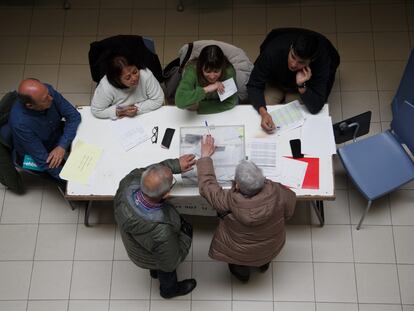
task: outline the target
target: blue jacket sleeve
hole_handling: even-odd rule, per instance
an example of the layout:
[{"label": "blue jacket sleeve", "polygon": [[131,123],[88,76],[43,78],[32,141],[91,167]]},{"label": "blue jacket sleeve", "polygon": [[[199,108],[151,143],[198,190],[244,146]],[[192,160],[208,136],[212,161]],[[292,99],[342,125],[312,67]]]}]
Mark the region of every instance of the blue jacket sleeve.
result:
[{"label": "blue jacket sleeve", "polygon": [[65,119],[65,124],[62,135],[59,140],[58,145],[62,147],[66,150],[68,149],[76,135],[76,132],[81,120],[80,113],[58,92],[51,87],[49,89],[59,112]]}]

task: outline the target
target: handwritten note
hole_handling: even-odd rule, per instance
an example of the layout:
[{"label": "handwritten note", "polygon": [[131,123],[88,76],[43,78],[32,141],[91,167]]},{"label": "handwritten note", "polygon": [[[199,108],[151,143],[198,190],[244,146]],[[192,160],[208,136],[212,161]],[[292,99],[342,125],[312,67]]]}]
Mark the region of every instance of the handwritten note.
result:
[{"label": "handwritten note", "polygon": [[82,184],[87,184],[90,177],[97,163],[100,158],[102,153],[102,149],[94,145],[88,144],[82,141],[78,141],[73,148],[60,174],[60,177],[65,180],[78,182]]}]

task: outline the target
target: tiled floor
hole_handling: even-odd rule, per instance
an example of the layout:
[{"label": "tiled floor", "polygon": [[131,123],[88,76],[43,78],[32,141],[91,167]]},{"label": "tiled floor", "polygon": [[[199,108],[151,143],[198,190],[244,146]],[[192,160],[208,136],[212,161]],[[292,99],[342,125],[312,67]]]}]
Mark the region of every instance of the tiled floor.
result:
[{"label": "tiled floor", "polygon": [[[326,203],[326,224],[323,228],[313,225],[315,216],[305,206],[299,205],[294,218],[287,228],[287,244],[266,274],[254,274],[249,284],[243,285],[230,277],[225,264],[213,261],[207,255],[216,220],[204,218],[192,218],[195,228],[193,246],[187,260],[178,270],[180,277],[195,277],[199,284],[191,295],[170,301],[160,299],[156,282],[151,280],[148,273],[134,266],[128,259],[114,223],[110,204],[102,204],[93,210],[91,219],[96,225],[92,228],[83,227],[83,208],[72,211],[53,186],[27,176],[28,194],[19,197],[0,187],[0,310],[11,311],[109,310],[114,311],[145,310],[212,310],[235,311],[249,310],[332,311],[414,311],[414,182],[375,203],[368,215],[362,230],[354,230],[366,202],[349,182],[339,161],[335,159],[336,201]],[[0,95],[15,88],[21,78],[31,76],[51,83],[76,105],[88,105],[94,85],[90,78],[87,55],[90,42],[114,34],[143,34],[153,37],[162,63],[166,64],[176,56],[178,50],[184,43],[197,39],[217,39],[233,43],[244,49],[253,60],[266,33],[274,27],[303,26],[325,33],[339,49],[342,61],[329,102],[334,121],[371,109],[373,113],[372,134],[386,129],[391,119],[390,101],[398,83],[410,50],[414,45],[414,1],[382,0],[219,0],[184,0],[186,8],[182,14],[175,11],[176,0],[72,0],[72,10],[64,11],[60,6],[62,1],[50,0],[0,0]]]}]

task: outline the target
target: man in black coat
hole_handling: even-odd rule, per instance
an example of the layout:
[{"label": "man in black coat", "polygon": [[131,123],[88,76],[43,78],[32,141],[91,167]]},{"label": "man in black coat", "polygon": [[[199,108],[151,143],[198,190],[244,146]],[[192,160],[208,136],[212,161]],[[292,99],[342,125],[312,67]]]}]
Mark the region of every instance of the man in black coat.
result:
[{"label": "man in black coat", "polygon": [[328,39],[320,34],[309,30],[296,28],[273,29],[268,35],[260,47],[260,54],[256,61],[247,86],[249,99],[262,118],[261,125],[266,132],[274,131],[275,125],[265,105],[273,105],[298,99],[306,106],[310,113],[315,114],[321,110],[329,95],[335,79],[335,73],[340,61],[339,54]]}]

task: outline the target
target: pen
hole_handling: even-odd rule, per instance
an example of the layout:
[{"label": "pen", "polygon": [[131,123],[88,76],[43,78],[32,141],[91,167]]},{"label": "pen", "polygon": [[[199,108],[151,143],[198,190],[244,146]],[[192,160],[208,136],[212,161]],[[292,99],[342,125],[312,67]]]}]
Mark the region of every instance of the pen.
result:
[{"label": "pen", "polygon": [[211,135],[211,133],[209,127],[209,126],[206,120],[205,121],[205,125],[207,129],[209,135]]}]

